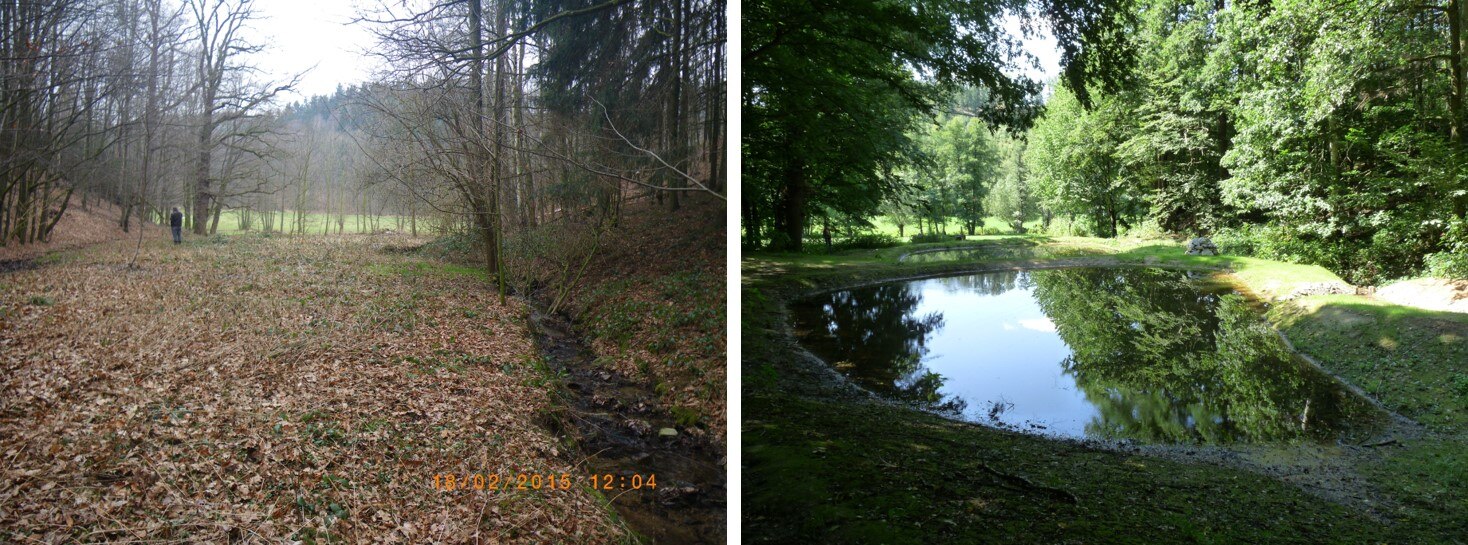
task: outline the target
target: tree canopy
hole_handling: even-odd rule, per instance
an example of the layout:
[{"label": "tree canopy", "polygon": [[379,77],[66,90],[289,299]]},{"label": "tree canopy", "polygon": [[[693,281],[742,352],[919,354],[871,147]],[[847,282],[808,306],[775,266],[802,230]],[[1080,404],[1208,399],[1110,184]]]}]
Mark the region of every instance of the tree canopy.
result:
[{"label": "tree canopy", "polygon": [[1097,234],[1113,235],[1107,206],[1096,207],[1096,190],[1106,189],[1124,200],[1117,209],[1122,223],[1150,222],[1164,231],[1182,234],[1217,234],[1234,252],[1322,264],[1356,282],[1375,282],[1408,275],[1433,262],[1441,272],[1462,275],[1462,235],[1468,184],[1464,145],[1462,0],[1320,3],[1288,1],[1241,4],[1165,0],[1141,4],[1130,38],[1138,55],[1136,84],[1119,93],[1105,93],[1092,110],[1076,107],[1067,89],[1056,92],[1034,131],[1028,160],[1050,210],[1088,215]]},{"label": "tree canopy", "polygon": [[[1468,17],[1464,0],[1306,1],[1141,0],[1068,5],[1013,2],[842,2],[793,6],[759,1],[746,10],[745,159],[744,246],[799,249],[812,215],[839,215],[858,225],[881,214],[896,223],[957,221],[968,226],[988,215],[1022,230],[1027,220],[1049,228],[1053,217],[1065,218],[1066,232],[1110,237],[1129,233],[1214,236],[1229,252],[1324,265],[1355,283],[1374,283],[1426,271],[1460,278],[1468,274],[1468,162],[1464,17]],[[1045,86],[1015,74],[1023,56],[998,21],[1007,16],[1058,35],[1064,67],[1059,80]],[[954,114],[982,127],[955,141]],[[950,177],[959,158],[972,168],[963,182]]]},{"label": "tree canopy", "polygon": [[[1018,38],[1004,31],[1001,18],[1014,15],[1031,25],[1047,24],[1065,45],[1066,80],[1109,89],[1118,88],[1130,57],[1126,44],[1117,40],[1121,11],[1113,9],[1114,2],[923,0],[884,2],[845,0],[809,2],[761,0],[744,4],[745,29],[743,111],[746,127],[743,143],[745,187],[743,209],[745,239],[749,245],[800,248],[811,211],[825,209],[856,216],[871,215],[885,199],[907,186],[897,171],[919,163],[923,155],[912,135],[928,116],[935,114],[961,83],[983,89],[983,104],[965,114],[995,126],[1026,127],[1038,112],[1041,85],[1016,71],[1021,54]],[[1087,44],[1112,44],[1116,47],[1083,47]]]}]

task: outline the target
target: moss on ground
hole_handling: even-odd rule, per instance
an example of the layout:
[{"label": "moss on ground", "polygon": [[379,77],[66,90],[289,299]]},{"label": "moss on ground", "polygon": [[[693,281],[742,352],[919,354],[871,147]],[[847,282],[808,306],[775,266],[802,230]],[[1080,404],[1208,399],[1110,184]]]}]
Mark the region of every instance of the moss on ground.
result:
[{"label": "moss on ground", "polygon": [[1142,455],[1096,450],[968,425],[876,404],[846,404],[774,394],[745,396],[744,436],[744,537],[754,542],[855,543],[1325,543],[1368,543],[1388,541],[1389,533],[1367,515],[1315,498],[1288,484],[1240,470],[1167,461]]},{"label": "moss on ground", "polygon": [[1390,409],[1426,426],[1431,433],[1422,438],[1402,438],[1400,443],[1383,448],[1381,464],[1362,468],[1368,479],[1401,503],[1396,512],[1402,519],[1421,526],[1442,526],[1443,535],[1468,535],[1468,444],[1468,347],[1468,315],[1415,309],[1352,296],[1312,296],[1273,308],[1268,315],[1300,350],[1313,356],[1338,375],[1361,388]]},{"label": "moss on ground", "polygon": [[[1304,351],[1349,382],[1365,388],[1389,408],[1424,423],[1429,431],[1381,447],[1353,449],[1376,462],[1355,467],[1385,506],[1372,513],[1319,498],[1282,479],[1219,464],[1181,461],[1017,434],[952,421],[871,400],[823,379],[801,356],[786,330],[785,301],[812,291],[899,278],[960,273],[982,268],[1076,264],[1147,264],[1230,271],[1241,285],[1269,299],[1284,296],[1307,284],[1341,281],[1324,268],[1229,256],[1185,256],[1179,244],[1162,241],[1113,241],[1064,237],[984,237],[978,240],[823,254],[748,254],[743,264],[744,536],[752,542],[970,543],[1460,543],[1468,513],[1461,483],[1467,482],[1468,448],[1461,433],[1468,379],[1462,377],[1468,318],[1376,303],[1357,296],[1315,296],[1275,305],[1268,317]],[[898,263],[900,255],[922,248],[997,244],[1038,244],[1088,250],[1089,256],[1004,262]]]}]

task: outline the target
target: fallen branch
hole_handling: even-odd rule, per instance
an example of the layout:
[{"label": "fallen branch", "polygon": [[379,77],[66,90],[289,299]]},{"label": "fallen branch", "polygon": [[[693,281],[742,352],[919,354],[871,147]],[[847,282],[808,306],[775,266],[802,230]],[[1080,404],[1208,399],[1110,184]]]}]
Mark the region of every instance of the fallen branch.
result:
[{"label": "fallen branch", "polygon": [[1007,474],[994,469],[983,463],[979,463],[978,467],[1001,481],[1012,489],[1017,489],[1021,492],[1028,490],[1033,490],[1041,492],[1057,500],[1072,504],[1078,504],[1078,498],[1072,493],[1066,490],[1037,484],[1022,476]]}]

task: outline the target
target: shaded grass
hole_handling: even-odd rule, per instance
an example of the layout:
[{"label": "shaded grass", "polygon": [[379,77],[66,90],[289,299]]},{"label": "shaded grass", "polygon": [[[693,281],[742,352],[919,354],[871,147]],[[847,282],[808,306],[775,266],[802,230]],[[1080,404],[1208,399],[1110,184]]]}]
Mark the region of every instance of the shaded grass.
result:
[{"label": "shaded grass", "polygon": [[1086,449],[958,423],[875,404],[843,404],[779,395],[746,395],[744,537],[756,543],[1155,543],[1163,535],[1169,543],[1368,543],[1388,540],[1387,531],[1363,514],[1309,496],[1293,486],[1242,471],[1205,465],[1177,463],[1145,456]]},{"label": "shaded grass", "polygon": [[1293,340],[1297,348],[1316,357],[1337,374],[1359,386],[1385,406],[1424,425],[1433,433],[1421,438],[1408,438],[1384,451],[1381,463],[1362,468],[1369,479],[1400,502],[1398,515],[1418,526],[1439,526],[1446,535],[1468,536],[1468,492],[1462,484],[1468,483],[1468,438],[1464,434],[1468,420],[1468,349],[1468,315],[1417,309],[1351,296],[1313,296],[1273,308],[1268,317]]},{"label": "shaded grass", "polygon": [[1314,356],[1349,381],[1360,386],[1391,409],[1442,432],[1461,432],[1468,419],[1468,396],[1458,384],[1468,379],[1468,315],[1424,310],[1378,302],[1358,297],[1337,295],[1310,297],[1271,309],[1269,317],[1301,350]]}]

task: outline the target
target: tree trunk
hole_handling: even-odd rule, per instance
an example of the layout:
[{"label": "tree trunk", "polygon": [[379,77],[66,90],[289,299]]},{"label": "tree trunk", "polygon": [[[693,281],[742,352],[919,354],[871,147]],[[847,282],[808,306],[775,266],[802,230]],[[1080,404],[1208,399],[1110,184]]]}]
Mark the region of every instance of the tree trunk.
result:
[{"label": "tree trunk", "polygon": [[207,217],[211,202],[210,197],[210,170],[212,150],[210,144],[213,132],[212,114],[208,111],[211,107],[213,98],[208,96],[206,92],[203,120],[197,137],[198,151],[195,178],[195,192],[192,212],[193,220],[193,232],[197,235],[205,235],[206,221],[200,221]]},{"label": "tree trunk", "polygon": [[780,224],[779,229],[787,238],[784,249],[798,251],[803,248],[803,235],[805,230],[806,183],[804,179],[803,165],[800,157],[792,157],[790,165],[787,170],[784,190],[779,207],[778,213]]},{"label": "tree trunk", "polygon": [[[1450,59],[1453,92],[1449,99],[1449,107],[1452,120],[1450,130],[1450,140],[1454,151],[1460,155],[1459,165],[1463,163],[1461,159],[1468,156],[1468,145],[1464,145],[1468,134],[1468,113],[1465,113],[1465,94],[1468,94],[1468,67],[1465,67],[1464,42],[1468,39],[1465,35],[1463,25],[1468,16],[1468,3],[1463,0],[1450,0],[1447,9],[1447,16],[1449,25]],[[1454,214],[1461,220],[1468,216],[1468,195],[1459,195],[1453,202]],[[1468,182],[1458,181],[1458,190],[1468,192]]]},{"label": "tree trunk", "polygon": [[[489,272],[496,278],[498,293],[503,304],[506,293],[506,284],[503,272],[503,256],[501,251],[503,222],[502,215],[502,191],[504,187],[505,155],[505,125],[507,121],[505,100],[506,88],[507,57],[502,53],[496,56],[495,98],[493,142],[494,146],[491,180],[489,208],[493,240],[493,264]],[[497,0],[496,5],[496,39],[502,39],[508,34],[508,11],[506,6],[507,0]]]},{"label": "tree trunk", "polygon": [[[483,40],[483,11],[482,0],[469,0],[469,30],[470,48],[473,53],[470,79],[474,110],[472,123],[473,129],[471,147],[472,174],[470,191],[478,191],[478,199],[471,199],[471,205],[475,208],[474,215],[476,226],[480,233],[486,270],[491,275],[498,276],[498,257],[495,224],[492,217],[492,203],[495,197],[497,177],[497,164],[488,165],[485,157],[486,135],[484,119],[486,112],[483,77],[485,72]],[[488,180],[480,178],[488,174]]]},{"label": "tree trunk", "polygon": [[742,200],[741,207],[743,214],[743,225],[747,238],[753,248],[759,248],[762,242],[760,221],[752,199],[747,198]]}]

